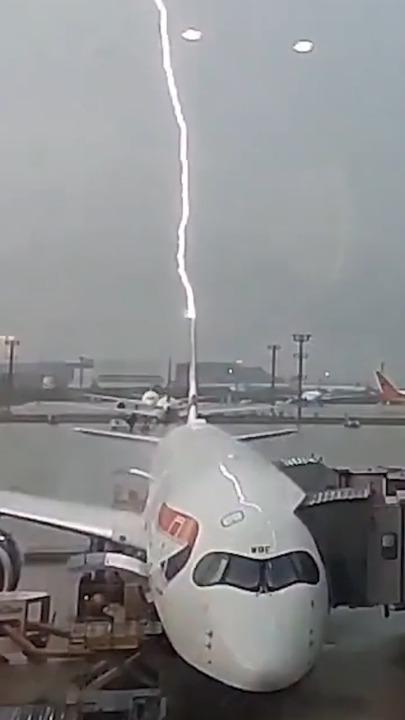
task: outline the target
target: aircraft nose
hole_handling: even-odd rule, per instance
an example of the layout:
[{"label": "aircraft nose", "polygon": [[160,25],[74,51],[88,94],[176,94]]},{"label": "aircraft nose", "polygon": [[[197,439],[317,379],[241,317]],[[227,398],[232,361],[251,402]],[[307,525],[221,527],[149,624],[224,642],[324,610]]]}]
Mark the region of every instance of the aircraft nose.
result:
[{"label": "aircraft nose", "polygon": [[309,671],[315,659],[317,640],[310,613],[311,605],[308,599],[301,598],[301,602],[287,602],[272,595],[261,595],[248,598],[238,598],[231,612],[228,604],[216,608],[211,644],[213,661],[220,667],[225,682],[243,689],[253,691],[273,691],[287,687],[295,683]]}]

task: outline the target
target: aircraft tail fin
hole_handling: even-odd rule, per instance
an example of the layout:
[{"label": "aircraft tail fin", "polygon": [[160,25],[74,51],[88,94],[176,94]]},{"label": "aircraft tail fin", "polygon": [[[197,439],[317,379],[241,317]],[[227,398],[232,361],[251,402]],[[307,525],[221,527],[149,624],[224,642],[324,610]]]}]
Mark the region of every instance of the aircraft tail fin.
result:
[{"label": "aircraft tail fin", "polygon": [[376,370],[376,376],[377,382],[380,393],[380,397],[383,402],[394,402],[402,399],[405,403],[405,393],[401,392],[399,388],[380,371]]},{"label": "aircraft tail fin", "polygon": [[188,409],[187,422],[192,423],[196,421],[198,417],[198,395],[197,372],[197,352],[196,329],[196,318],[192,317],[190,320],[190,353],[189,376],[188,380],[189,384],[188,393]]},{"label": "aircraft tail fin", "polygon": [[172,359],[173,358],[169,357],[168,362],[167,375],[166,388],[165,388],[168,401],[170,401],[171,397],[172,389]]}]

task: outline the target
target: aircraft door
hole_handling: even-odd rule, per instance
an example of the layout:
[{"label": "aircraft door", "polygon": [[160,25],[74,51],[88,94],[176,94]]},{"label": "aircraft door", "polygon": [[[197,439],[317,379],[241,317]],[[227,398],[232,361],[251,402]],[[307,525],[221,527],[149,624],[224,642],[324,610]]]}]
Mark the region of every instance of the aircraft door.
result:
[{"label": "aircraft door", "polygon": [[384,504],[373,507],[368,543],[367,572],[367,598],[370,604],[398,604],[403,602],[402,572],[403,558],[402,523],[402,507],[397,504]]}]

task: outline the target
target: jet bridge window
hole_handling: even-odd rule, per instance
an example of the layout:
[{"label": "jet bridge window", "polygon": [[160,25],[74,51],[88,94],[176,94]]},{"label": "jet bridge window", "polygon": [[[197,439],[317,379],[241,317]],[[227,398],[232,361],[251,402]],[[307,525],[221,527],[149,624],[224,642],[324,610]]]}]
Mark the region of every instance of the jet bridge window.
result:
[{"label": "jet bridge window", "polygon": [[296,551],[264,560],[258,560],[243,556],[225,553],[210,553],[201,559],[194,570],[193,577],[195,583],[201,587],[206,587],[218,585],[227,585],[252,592],[274,592],[298,583],[316,585],[319,581],[319,570],[314,560],[309,553],[302,551]]},{"label": "jet bridge window", "polygon": [[398,555],[398,540],[397,533],[387,533],[382,535],[381,540],[381,552],[383,559],[389,560],[393,560],[397,559]]}]

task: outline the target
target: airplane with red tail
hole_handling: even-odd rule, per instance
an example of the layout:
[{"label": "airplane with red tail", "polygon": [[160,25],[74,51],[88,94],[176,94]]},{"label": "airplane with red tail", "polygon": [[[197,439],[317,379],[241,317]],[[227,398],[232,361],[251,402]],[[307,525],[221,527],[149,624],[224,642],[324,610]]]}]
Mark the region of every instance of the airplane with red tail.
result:
[{"label": "airplane with red tail", "polygon": [[385,404],[405,404],[405,390],[400,389],[380,371],[377,370],[375,374],[380,396],[380,401]]}]

